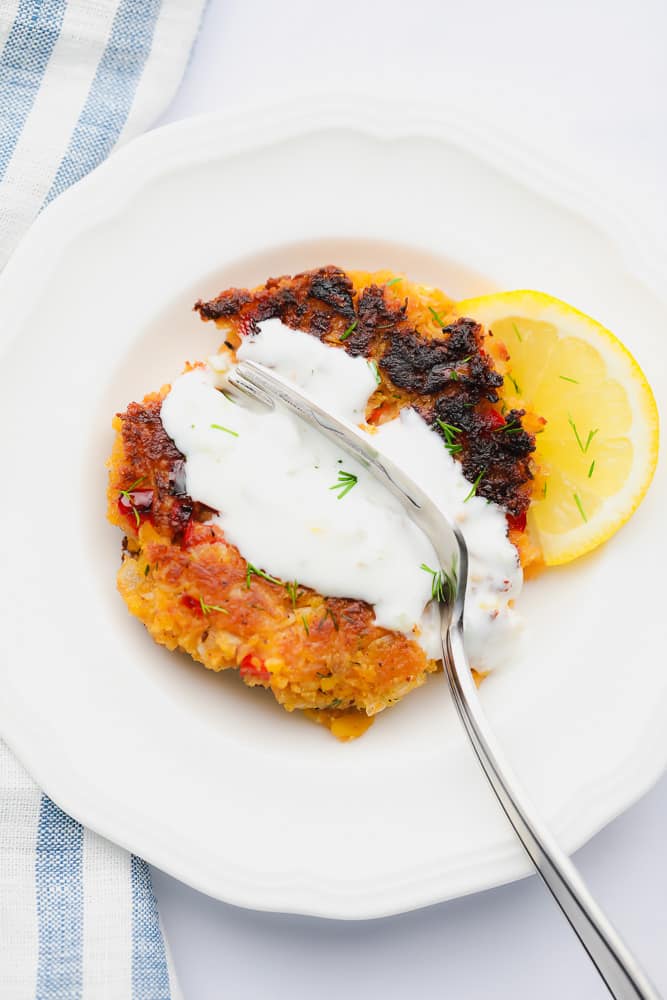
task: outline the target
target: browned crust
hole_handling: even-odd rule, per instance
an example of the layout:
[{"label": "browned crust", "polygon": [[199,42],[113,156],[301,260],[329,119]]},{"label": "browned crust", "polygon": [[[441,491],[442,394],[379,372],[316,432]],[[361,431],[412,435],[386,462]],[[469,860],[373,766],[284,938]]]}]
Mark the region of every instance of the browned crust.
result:
[{"label": "browned crust", "polygon": [[146,520],[135,534],[130,528],[128,545],[118,577],[118,586],[131,612],[140,619],[157,642],[171,649],[180,648],[212,670],[239,668],[245,684],[269,688],[278,702],[288,709],[359,709],[372,716],[423,683],[428,673],[438,669],[415,641],[375,625],[373,609],[362,601],[324,597],[301,585],[291,594],[285,586],[248,573],[248,564],[216,525],[194,522],[185,544],[166,541]]},{"label": "browned crust", "polygon": [[449,323],[441,316],[435,326],[431,317],[426,325],[407,297],[403,301],[384,284],[355,288],[352,278],[339,268],[331,266],[293,276],[271,279],[259,289],[229,289],[208,302],[198,301],[195,306],[203,319],[231,325],[239,337],[249,333],[257,323],[273,317],[355,355],[362,355],[376,362],[383,381],[372,402],[375,409],[386,403],[384,418],[392,418],[402,406],[412,406],[444,437],[438,420],[460,429],[462,472],[472,484],[479,478],[476,493],[503,506],[513,516],[521,515],[529,505],[533,478],[531,456],[535,449],[534,436],[522,427],[523,411],[514,410],[501,421],[496,406],[503,380],[487,350],[484,329],[472,319],[458,318]]},{"label": "browned crust", "polygon": [[[438,668],[414,639],[375,626],[373,609],[362,601],[327,598],[303,586],[292,594],[283,584],[248,575],[248,564],[217,525],[207,524],[211,511],[185,494],[183,458],[159,419],[166,387],[115,416],[117,436],[110,462],[109,519],[123,529],[127,539],[117,584],[131,612],[143,622],[155,640],[171,649],[180,648],[213,670],[237,667],[246,685],[267,687],[286,709],[315,709],[330,721],[352,707],[372,716],[402,697]],[[470,319],[445,319],[448,300],[435,290],[429,300],[408,285],[409,295],[383,282],[348,275],[339,268],[329,267],[294,276],[271,279],[259,289],[230,289],[210,301],[196,303],[201,317],[219,323],[232,355],[241,338],[263,320],[277,316],[288,325],[377,363],[381,382],[368,404],[367,421],[378,424],[395,416],[403,406],[413,406],[441,434],[437,419],[458,428],[464,474],[473,483],[483,471],[476,492],[502,504],[510,514],[521,516],[529,501],[534,440],[522,427],[522,410],[501,415],[497,405],[502,379],[491,358],[503,357],[479,325]],[[523,535],[514,525],[509,535],[517,543]]]}]

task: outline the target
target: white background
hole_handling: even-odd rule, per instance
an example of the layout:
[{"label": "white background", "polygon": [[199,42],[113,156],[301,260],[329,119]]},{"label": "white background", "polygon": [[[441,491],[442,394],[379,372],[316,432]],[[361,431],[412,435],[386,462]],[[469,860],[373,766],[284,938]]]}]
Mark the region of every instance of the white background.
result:
[{"label": "white background", "polygon": [[[633,206],[645,224],[667,234],[667,0],[407,0],[290,0],[211,0],[183,86],[163,121],[289,94],[331,90],[413,92],[483,110],[506,129],[569,160]],[[593,1000],[607,995],[569,929],[535,878],[403,916],[371,922],[345,923],[245,911],[208,899],[155,870],[154,880],[163,919],[186,1000],[288,1000],[317,996],[323,1000],[423,998],[518,1000]],[[667,777],[649,795],[579,852],[576,859],[590,887],[667,995]],[[628,671],[641,677],[641,664],[628,664]]]}]

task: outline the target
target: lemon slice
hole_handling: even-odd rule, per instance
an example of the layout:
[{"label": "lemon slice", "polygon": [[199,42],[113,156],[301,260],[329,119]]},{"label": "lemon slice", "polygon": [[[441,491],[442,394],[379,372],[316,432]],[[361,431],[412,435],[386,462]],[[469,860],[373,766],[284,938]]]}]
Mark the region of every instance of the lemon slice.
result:
[{"label": "lemon slice", "polygon": [[[600,545],[625,523],[645,496],[656,466],[658,447],[658,413],[653,393],[639,365],[619,340],[599,323],[561,301],[536,291],[514,291],[465,300],[456,304],[456,314],[474,318],[494,334],[488,350],[501,360],[499,367],[505,373],[504,396],[507,406],[520,406],[547,419],[543,431],[536,436],[536,459],[540,469],[528,517],[530,536],[539,544],[545,564],[566,563]],[[509,356],[503,362],[503,344]]]}]

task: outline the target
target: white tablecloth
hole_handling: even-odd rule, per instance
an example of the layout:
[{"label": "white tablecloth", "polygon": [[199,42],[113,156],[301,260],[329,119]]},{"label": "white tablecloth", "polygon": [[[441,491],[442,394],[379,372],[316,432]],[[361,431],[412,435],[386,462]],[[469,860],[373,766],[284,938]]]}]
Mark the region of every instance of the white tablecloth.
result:
[{"label": "white tablecloth", "polygon": [[[529,0],[409,0],[293,0],[287,5],[268,0],[212,0],[184,85],[164,120],[293,92],[390,86],[482,105],[497,119],[534,141],[573,157],[625,199],[633,199],[638,213],[667,234],[667,62],[663,56],[667,27],[667,4],[662,0],[568,0],[551,3]],[[208,899],[155,871],[155,887],[186,1000],[258,1000],[339,1000],[343,998],[448,1000],[593,1000],[607,996],[575,939],[535,878],[412,914],[370,923],[341,923],[242,911]],[[667,995],[667,778],[646,797],[578,853],[577,862],[589,884],[661,988]]]}]

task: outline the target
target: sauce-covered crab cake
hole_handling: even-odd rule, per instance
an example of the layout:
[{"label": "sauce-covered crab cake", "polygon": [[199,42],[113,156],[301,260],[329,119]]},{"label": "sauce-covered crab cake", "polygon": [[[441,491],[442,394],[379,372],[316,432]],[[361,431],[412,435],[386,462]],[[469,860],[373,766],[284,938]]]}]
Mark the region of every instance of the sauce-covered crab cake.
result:
[{"label": "sauce-covered crab cake", "polygon": [[339,415],[360,425],[460,523],[471,553],[471,592],[465,625],[471,661],[481,675],[504,660],[518,622],[511,606],[521,584],[521,567],[536,557],[524,530],[534,481],[532,453],[540,419],[501,405],[506,348],[471,318],[448,319],[450,300],[439,291],[418,286],[388,272],[369,274],[330,267],[272,280],[255,290],[231,289],[195,306],[202,318],[221,327],[221,353],[189,368],[173,382],[115,417],[116,438],[109,464],[109,517],[125,534],[118,587],[130,610],[161,645],[183,650],[212,670],[236,668],[247,685],[269,688],[283,708],[304,710],[343,739],[359,735],[377,713],[400,699],[438,669],[439,629],[430,599],[446,582],[446,568],[438,567],[430,545],[392,498],[348,456],[285,411],[259,412],[237,404],[225,390],[227,372],[239,357],[251,357],[282,372]]}]

